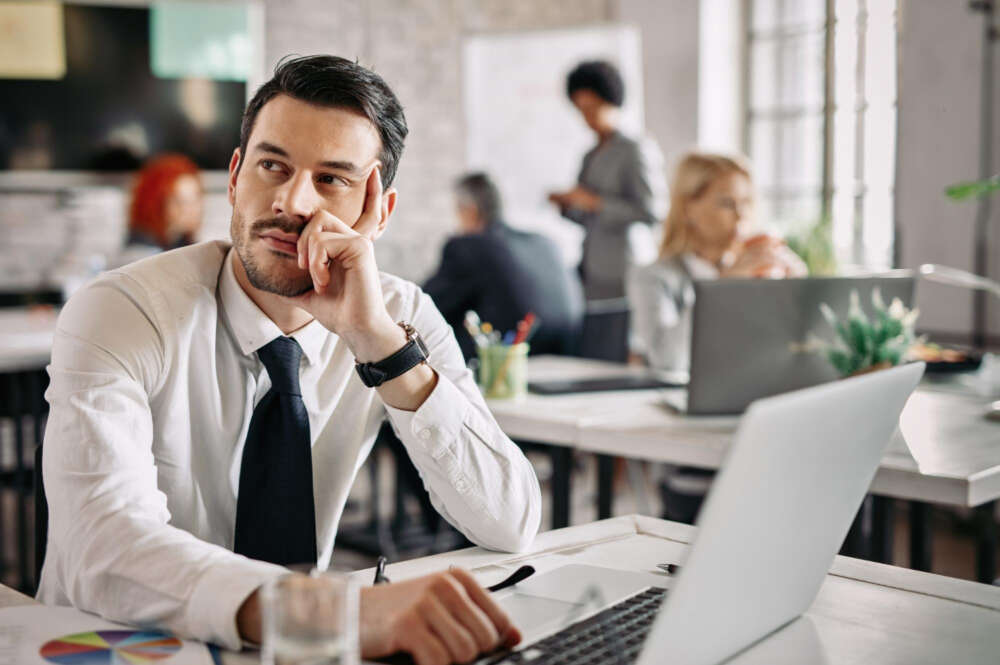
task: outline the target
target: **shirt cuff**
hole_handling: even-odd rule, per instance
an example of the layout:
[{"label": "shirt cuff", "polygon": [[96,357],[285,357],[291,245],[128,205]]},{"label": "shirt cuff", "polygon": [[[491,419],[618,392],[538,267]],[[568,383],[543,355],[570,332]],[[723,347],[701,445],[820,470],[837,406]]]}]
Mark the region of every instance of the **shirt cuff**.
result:
[{"label": "shirt cuff", "polygon": [[437,371],[438,377],[437,384],[432,392],[416,411],[406,411],[386,405],[387,412],[401,439],[406,444],[418,440],[424,452],[435,459],[439,459],[447,450],[448,443],[456,440],[465,421],[467,412],[470,407],[468,399],[455,384],[441,373]]},{"label": "shirt cuff", "polygon": [[197,585],[189,603],[192,615],[191,619],[200,639],[212,642],[231,650],[241,650],[243,643],[236,622],[236,616],[244,601],[265,582],[289,573],[288,569],[274,564],[238,557],[219,565],[214,565],[208,568]]}]

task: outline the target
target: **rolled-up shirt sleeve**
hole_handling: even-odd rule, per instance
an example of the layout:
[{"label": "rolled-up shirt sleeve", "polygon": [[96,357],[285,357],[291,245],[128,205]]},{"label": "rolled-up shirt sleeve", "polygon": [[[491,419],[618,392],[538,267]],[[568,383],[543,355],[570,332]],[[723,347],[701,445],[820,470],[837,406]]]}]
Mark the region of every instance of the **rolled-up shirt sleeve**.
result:
[{"label": "rolled-up shirt sleeve", "polygon": [[411,321],[429,347],[429,363],[438,373],[438,385],[414,413],[386,406],[393,427],[419,472],[434,507],[454,526],[473,542],[489,549],[504,551],[522,551],[530,545],[539,528],[541,511],[540,489],[533,467],[521,451],[502,431],[491,414],[464,362],[453,333],[427,296],[420,292],[414,304]]},{"label": "rolled-up shirt sleeve", "polygon": [[250,560],[171,526],[166,494],[159,490],[152,446],[154,429],[149,400],[162,374],[164,336],[149,310],[138,303],[135,294],[99,282],[73,297],[60,315],[49,368],[50,384],[46,396],[51,406],[43,447],[43,474],[49,508],[48,555],[38,596],[45,603],[68,603],[112,620],[135,624],[161,626],[177,634],[237,649],[241,644],[235,621],[236,612],[246,597],[263,582],[288,571],[282,567]]}]

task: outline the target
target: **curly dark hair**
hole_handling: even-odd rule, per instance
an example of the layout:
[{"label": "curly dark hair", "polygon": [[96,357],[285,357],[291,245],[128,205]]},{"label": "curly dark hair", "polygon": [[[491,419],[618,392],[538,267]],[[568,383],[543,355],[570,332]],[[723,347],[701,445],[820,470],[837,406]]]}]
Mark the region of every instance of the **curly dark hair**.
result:
[{"label": "curly dark hair", "polygon": [[618,69],[611,62],[600,60],[582,62],[571,71],[567,78],[567,95],[571,97],[578,90],[590,90],[607,102],[618,107],[622,106],[625,96],[624,82]]}]

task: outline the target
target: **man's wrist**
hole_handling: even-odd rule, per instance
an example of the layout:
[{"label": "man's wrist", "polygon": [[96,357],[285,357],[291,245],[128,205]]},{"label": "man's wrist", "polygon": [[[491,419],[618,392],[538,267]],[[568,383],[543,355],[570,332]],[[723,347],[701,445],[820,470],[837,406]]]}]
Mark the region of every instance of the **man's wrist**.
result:
[{"label": "man's wrist", "polygon": [[244,641],[260,645],[262,634],[260,604],[259,599],[260,595],[258,587],[242,604],[237,613],[236,619],[237,629],[241,637]]},{"label": "man's wrist", "polygon": [[406,334],[400,326],[387,315],[384,320],[366,328],[340,334],[349,347],[358,363],[378,362],[390,356],[401,349],[407,342]]}]

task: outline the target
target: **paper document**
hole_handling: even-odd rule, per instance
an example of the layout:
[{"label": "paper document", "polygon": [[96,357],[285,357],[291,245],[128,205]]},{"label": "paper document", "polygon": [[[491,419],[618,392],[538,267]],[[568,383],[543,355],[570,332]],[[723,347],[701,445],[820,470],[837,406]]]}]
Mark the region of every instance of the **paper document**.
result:
[{"label": "paper document", "polygon": [[0,665],[142,665],[146,663],[161,665],[214,665],[209,649],[202,643],[181,640],[161,631],[149,629],[138,629],[110,622],[72,608],[31,605],[0,609]]}]

